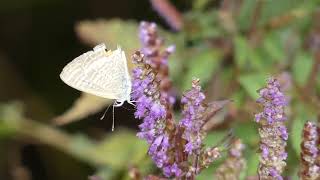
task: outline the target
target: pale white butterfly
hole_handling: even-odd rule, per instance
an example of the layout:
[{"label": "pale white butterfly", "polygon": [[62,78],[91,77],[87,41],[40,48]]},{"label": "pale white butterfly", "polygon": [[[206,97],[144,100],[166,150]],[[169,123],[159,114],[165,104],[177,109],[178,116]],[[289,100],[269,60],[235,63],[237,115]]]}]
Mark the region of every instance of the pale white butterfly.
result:
[{"label": "pale white butterfly", "polygon": [[[98,96],[105,98],[112,99],[116,100],[113,106],[116,107],[122,106],[125,101],[131,104],[133,104],[130,98],[131,90],[131,81],[128,70],[126,57],[124,51],[118,46],[117,50],[111,51],[112,50],[106,51],[106,47],[105,44],[99,44],[93,48],[93,51],[89,51],[83,54],[76,58],[65,66],[60,74],[60,78],[68,85],[78,90]],[[114,130],[114,116],[113,121],[112,130]]]}]

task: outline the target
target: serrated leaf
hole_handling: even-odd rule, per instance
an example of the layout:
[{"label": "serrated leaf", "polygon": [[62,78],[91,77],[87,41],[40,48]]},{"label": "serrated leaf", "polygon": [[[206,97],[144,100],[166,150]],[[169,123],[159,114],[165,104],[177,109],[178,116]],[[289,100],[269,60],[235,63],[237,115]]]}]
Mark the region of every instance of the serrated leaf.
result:
[{"label": "serrated leaf", "polygon": [[54,124],[61,125],[67,124],[75,121],[80,120],[90,115],[98,112],[102,110],[107,107],[111,102],[112,104],[112,100],[95,96],[87,93],[82,93],[81,95],[67,111],[61,115],[57,117],[52,120]]},{"label": "serrated leaf", "polygon": [[266,83],[266,81],[269,75],[262,73],[253,73],[249,74],[241,75],[239,78],[239,82],[240,84],[245,90],[252,99],[256,99],[260,96],[259,95],[256,91],[263,87],[264,87]]},{"label": "serrated leaf", "polygon": [[293,73],[293,77],[296,82],[300,85],[302,86],[307,82],[307,78],[308,78],[312,68],[313,64],[313,60],[311,55],[306,53],[302,53],[298,55],[298,56],[295,60],[292,68]]},{"label": "serrated leaf", "polygon": [[188,72],[185,74],[184,79],[182,82],[182,89],[185,90],[190,88],[192,80],[194,77],[199,78],[202,85],[207,83],[212,77],[212,76],[215,71],[219,66],[222,55],[219,51],[215,50],[208,50],[200,52],[199,52],[192,57],[189,61],[188,68]]}]

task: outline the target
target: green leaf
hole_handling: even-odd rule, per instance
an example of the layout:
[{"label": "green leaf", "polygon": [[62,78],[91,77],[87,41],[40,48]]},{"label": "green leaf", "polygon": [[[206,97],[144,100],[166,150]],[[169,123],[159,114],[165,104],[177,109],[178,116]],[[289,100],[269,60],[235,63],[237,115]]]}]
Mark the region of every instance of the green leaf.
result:
[{"label": "green leaf", "polygon": [[282,44],[282,39],[280,35],[280,33],[271,33],[264,39],[263,44],[263,49],[264,49],[266,53],[270,58],[267,58],[274,62],[280,62],[285,59],[285,51]]},{"label": "green leaf", "polygon": [[313,60],[311,55],[306,53],[300,53],[296,59],[295,60],[292,68],[294,80],[300,85],[302,86],[306,83],[311,71],[313,64]]},{"label": "green leaf", "polygon": [[238,26],[239,26],[241,30],[246,30],[250,27],[254,11],[254,10],[256,6],[259,1],[255,0],[244,0],[246,1],[242,1],[241,7],[240,9],[240,13],[237,17]]},{"label": "green leaf", "polygon": [[295,152],[298,154],[300,154],[301,149],[300,148],[301,138],[301,134],[303,129],[304,123],[305,123],[307,119],[302,119],[300,115],[294,119],[292,127],[293,131],[291,131],[290,135],[290,139],[293,147],[294,147]]},{"label": "green leaf", "polygon": [[[219,144],[225,137],[228,133],[228,131],[212,131],[208,133],[206,138],[204,140],[205,145],[206,143],[206,147],[220,146],[224,146],[221,144]],[[197,179],[202,180],[211,179],[214,177],[214,173],[215,171],[219,166],[224,161],[225,157],[222,157],[213,162],[208,168],[203,170],[197,177]],[[222,142],[225,143],[227,142]]]},{"label": "green leaf", "polygon": [[[115,171],[115,170],[108,167],[101,167],[103,168],[99,168],[97,172],[93,175],[91,177],[97,177],[97,179],[100,178],[102,180],[117,179],[118,179],[117,175],[119,175],[119,171]],[[91,178],[93,179],[95,178]]]},{"label": "green leaf", "polygon": [[231,97],[231,99],[233,102],[231,103],[236,104],[234,105],[238,108],[242,108],[241,107],[245,101],[245,97],[246,95],[244,91],[237,91],[233,93]]},{"label": "green leaf", "polygon": [[194,0],[192,6],[195,10],[200,10],[206,7],[206,5],[212,0]]},{"label": "green leaf", "polygon": [[290,142],[292,143],[292,146],[294,150],[297,154],[297,156],[299,156],[301,151],[300,146],[302,138],[302,132],[305,122],[309,120],[316,119],[316,116],[312,114],[309,112],[308,111],[307,107],[306,107],[302,105],[296,105],[295,110],[294,112],[297,114],[294,119],[292,123],[293,123],[289,135]]},{"label": "green leaf", "polygon": [[207,50],[196,53],[190,60],[189,58],[188,70],[186,74],[184,75],[184,79],[182,82],[182,89],[185,90],[189,89],[191,87],[191,83],[193,78],[199,78],[202,85],[207,83],[212,77],[215,71],[219,66],[222,55],[218,50],[214,50],[210,49],[211,50]]},{"label": "green leaf", "polygon": [[249,47],[247,43],[245,38],[241,36],[236,36],[234,40],[235,48],[235,58],[237,66],[239,66],[241,68],[245,67],[247,63],[248,53]]},{"label": "green leaf", "polygon": [[214,177],[214,173],[217,168],[219,163],[215,162],[207,168],[202,170],[200,174],[198,175],[196,179],[199,180],[204,180],[213,179]]},{"label": "green leaf", "polygon": [[238,67],[242,70],[250,70],[248,69],[262,70],[266,69],[266,64],[270,63],[268,62],[269,61],[264,59],[266,58],[262,58],[263,56],[261,52],[261,49],[257,48],[254,48],[250,46],[248,41],[244,38],[246,37],[239,36],[236,36],[234,40],[235,46],[235,60]]},{"label": "green leaf", "polygon": [[140,45],[138,37],[138,23],[131,21],[123,21],[119,19],[114,19],[112,20],[106,20],[86,21],[82,21],[76,25],[76,30],[81,40],[91,45],[95,45],[101,43],[105,43],[108,49],[114,49],[119,44],[127,53],[127,55],[131,55]]},{"label": "green leaf", "polygon": [[266,83],[266,81],[269,75],[262,73],[253,73],[249,74],[241,75],[239,78],[239,82],[240,84],[245,90],[252,99],[256,99],[260,96],[259,95],[256,91],[263,87],[264,87]]},{"label": "green leaf", "polygon": [[243,141],[243,143],[251,146],[255,146],[258,144],[259,140],[259,135],[257,129],[258,129],[257,125],[258,124],[252,121],[254,121],[254,117],[252,115],[252,120],[250,120],[246,122],[240,122],[234,125],[233,128],[235,136]]},{"label": "green leaf", "polygon": [[187,40],[192,42],[195,44],[199,43],[203,45],[203,40],[207,39],[221,36],[224,32],[219,24],[219,21],[217,11],[211,10],[213,11],[201,12],[197,11],[193,11],[186,13],[184,17],[186,26],[185,31],[182,32]]},{"label": "green leaf", "polygon": [[208,145],[207,146],[207,147],[211,147],[215,146],[226,136],[228,132],[226,131],[213,131],[208,133],[206,138],[204,140],[204,144]]},{"label": "green leaf", "polygon": [[257,175],[257,171],[259,163],[259,154],[254,150],[250,150],[252,151],[248,151],[245,155],[247,160],[247,176],[255,176]]},{"label": "green leaf", "polygon": [[0,116],[1,120],[11,119],[9,120],[11,121],[17,121],[22,119],[23,117],[23,105],[19,102],[9,102],[11,103],[4,104],[0,104]]},{"label": "green leaf", "polygon": [[202,170],[200,174],[198,175],[196,179],[199,180],[203,180],[214,179],[214,174],[217,168],[224,162],[225,158],[226,157],[221,157],[223,158],[220,158],[215,161],[207,168]]},{"label": "green leaf", "polygon": [[[133,21],[126,20],[126,21],[118,19],[105,20],[99,19],[101,20],[89,21],[82,21],[76,25],[76,30],[81,40],[91,45],[95,45],[101,43],[105,43],[108,49],[113,49],[119,45],[125,50],[127,55],[131,55],[132,54],[141,47],[138,32],[139,28],[139,24],[137,22]],[[156,26],[159,32],[159,36],[163,37],[165,41],[169,43],[176,42],[176,37],[179,38],[181,37],[178,35],[174,35],[164,30],[160,26]]]},{"label": "green leaf", "polygon": [[258,128],[257,123],[254,122],[253,117],[251,118],[253,119],[245,122],[240,122],[233,125],[234,133],[235,137],[240,138],[242,141],[246,146],[244,153],[244,156],[247,161],[247,167],[245,171],[244,176],[249,176],[256,175],[258,165],[259,161],[259,154],[257,153],[259,140]]},{"label": "green leaf", "polygon": [[262,53],[261,50],[261,48],[250,48],[248,51],[248,59],[250,64],[254,70],[262,71],[263,70],[269,69],[270,65],[270,60],[265,58]]},{"label": "green leaf", "polygon": [[261,12],[261,17],[259,23],[259,25],[262,25],[269,21],[272,18],[286,14],[288,14],[293,11],[304,6],[309,5],[313,2],[309,1],[306,1],[306,2],[298,0],[282,0],[276,3],[275,3],[272,1],[263,1],[263,4]]},{"label": "green leaf", "polygon": [[21,103],[17,102],[12,102],[10,103],[4,104],[0,104],[0,138],[4,137],[4,138],[15,134],[17,128],[16,128],[18,121],[22,119],[23,117],[23,106]]},{"label": "green leaf", "polygon": [[137,138],[135,134],[129,131],[121,130],[115,130],[118,132],[112,134],[112,135],[101,142],[96,148],[96,156],[101,158],[110,165],[115,168],[123,168],[130,164],[138,164],[141,160],[145,159],[148,149],[146,142],[141,140],[142,139]]}]

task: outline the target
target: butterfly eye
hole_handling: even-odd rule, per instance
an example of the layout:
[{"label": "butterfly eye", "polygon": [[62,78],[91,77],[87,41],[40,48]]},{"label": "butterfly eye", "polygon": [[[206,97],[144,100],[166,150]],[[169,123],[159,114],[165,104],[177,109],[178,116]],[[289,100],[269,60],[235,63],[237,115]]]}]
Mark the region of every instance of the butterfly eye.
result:
[{"label": "butterfly eye", "polygon": [[101,51],[105,51],[106,49],[106,48],[105,44],[100,44],[96,46],[92,49],[96,52]]}]

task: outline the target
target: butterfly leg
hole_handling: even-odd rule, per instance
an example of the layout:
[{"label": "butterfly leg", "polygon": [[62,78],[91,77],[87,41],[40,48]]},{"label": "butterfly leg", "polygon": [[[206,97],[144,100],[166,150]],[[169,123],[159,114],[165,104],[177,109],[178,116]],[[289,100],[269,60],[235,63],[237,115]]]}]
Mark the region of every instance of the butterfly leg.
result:
[{"label": "butterfly leg", "polygon": [[115,121],[114,118],[115,120],[114,115],[114,107],[118,107],[117,104],[118,106],[117,101],[115,101],[113,105],[113,113],[112,126],[112,131],[114,131],[114,126],[115,122],[114,124]]},{"label": "butterfly leg", "polygon": [[135,107],[137,106],[133,103],[138,101],[132,101],[130,100],[128,101],[127,102]]},{"label": "butterfly leg", "polygon": [[124,103],[124,101],[115,101],[114,106],[115,107],[119,107],[123,105]]}]

